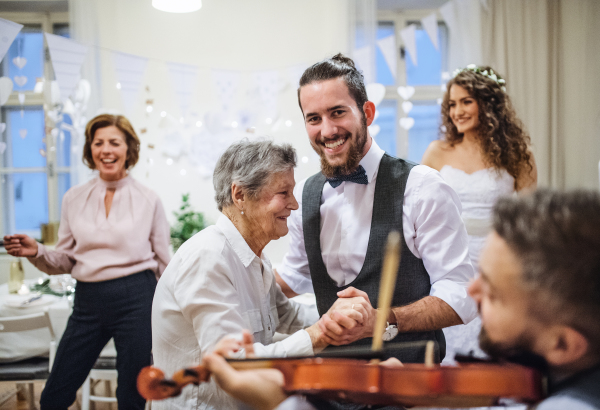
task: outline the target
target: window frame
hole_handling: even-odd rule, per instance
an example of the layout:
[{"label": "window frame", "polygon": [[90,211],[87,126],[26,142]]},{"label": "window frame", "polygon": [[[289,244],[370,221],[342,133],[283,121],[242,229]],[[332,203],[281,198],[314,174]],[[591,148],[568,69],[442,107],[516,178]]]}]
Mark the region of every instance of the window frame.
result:
[{"label": "window frame", "polygon": [[[377,14],[377,22],[393,22],[397,48],[404,47],[399,31],[413,23],[420,25],[420,20],[436,12],[438,24],[444,23],[441,15],[437,9],[411,9],[409,10],[379,10]],[[396,92],[398,87],[407,85],[405,60],[408,56],[402,58],[400,52],[396,52],[397,61],[396,84],[386,86],[385,99],[397,100],[397,122],[404,117],[409,117],[410,113],[406,115],[402,109],[403,98]],[[441,80],[439,86],[414,86],[415,90],[414,94],[410,99],[411,102],[435,101],[443,97],[444,93],[441,88]],[[409,131],[398,125],[397,129],[396,144],[397,150],[396,155],[401,158],[407,158],[409,150]],[[442,61],[442,67],[447,66],[447,61]],[[447,58],[447,49],[446,54],[442,53],[443,58]]]},{"label": "window frame", "polygon": [[[56,141],[49,131],[48,127],[45,127],[46,155],[46,167],[24,168],[5,167],[2,163],[0,167],[0,178],[17,173],[45,172],[47,181],[48,203],[48,222],[55,222],[60,220],[59,185],[59,174],[72,173],[72,167],[58,167],[56,152]],[[69,12],[0,12],[0,17],[24,25],[35,25],[41,28],[42,33],[53,33],[55,24],[69,25]],[[35,106],[41,106],[46,115],[46,107],[43,93],[36,93],[32,91],[13,91],[9,98],[2,108],[18,109],[22,106],[25,108]],[[14,226],[5,226],[6,212],[10,212],[14,221],[14,209],[11,210],[10,198],[4,198],[0,188],[0,232],[5,236]],[[54,76],[48,48],[44,39],[43,68],[44,81],[51,81]],[[38,230],[21,232],[40,239],[41,233],[41,226]],[[6,56],[1,63],[3,75],[8,72]],[[2,109],[2,122],[8,123],[4,135],[9,136],[9,125]],[[25,94],[25,101],[22,105],[17,99],[20,92]],[[9,143],[6,151],[10,149]]]}]

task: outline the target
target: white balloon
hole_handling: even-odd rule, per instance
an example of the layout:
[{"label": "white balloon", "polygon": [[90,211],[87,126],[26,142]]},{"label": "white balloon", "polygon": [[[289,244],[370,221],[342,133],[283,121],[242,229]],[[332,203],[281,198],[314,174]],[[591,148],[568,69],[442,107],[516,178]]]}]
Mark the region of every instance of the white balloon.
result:
[{"label": "white balloon", "polygon": [[74,101],[80,103],[84,105],[88,103],[91,93],[91,86],[88,80],[82,78],[78,83],[73,95]]},{"label": "white balloon", "polygon": [[372,124],[372,125],[368,127],[369,133],[373,138],[377,136],[380,131],[380,126],[376,124]]},{"label": "white balloon", "polygon": [[60,103],[60,89],[57,81],[44,81],[44,98],[46,103],[50,106],[56,105]]},{"label": "white balloon", "polygon": [[414,118],[408,117],[403,117],[405,118],[401,118],[399,122],[401,127],[407,130],[411,129],[414,125],[415,121]]},{"label": "white balloon", "polygon": [[377,106],[381,103],[385,95],[385,86],[381,84],[377,83],[371,83],[366,86],[367,98]]},{"label": "white balloon", "polygon": [[397,90],[398,94],[405,100],[409,99],[413,96],[415,92],[415,88],[411,86],[401,86],[397,88]]}]

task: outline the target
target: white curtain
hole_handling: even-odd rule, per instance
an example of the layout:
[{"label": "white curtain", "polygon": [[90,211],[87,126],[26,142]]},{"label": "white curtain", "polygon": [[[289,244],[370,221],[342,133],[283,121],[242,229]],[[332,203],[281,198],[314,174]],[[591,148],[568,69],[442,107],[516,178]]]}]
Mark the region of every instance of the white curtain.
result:
[{"label": "white curtain", "polygon": [[[596,0],[491,0],[484,2],[473,0],[452,0],[440,9],[450,29],[450,53],[451,69],[471,63],[490,65],[507,78],[507,88],[519,116],[523,121],[531,136],[538,167],[539,185],[559,188],[584,187],[598,189],[598,163],[600,156],[600,61],[600,2]],[[469,22],[480,21],[471,29],[467,30]],[[481,61],[475,60],[480,52]]]}]

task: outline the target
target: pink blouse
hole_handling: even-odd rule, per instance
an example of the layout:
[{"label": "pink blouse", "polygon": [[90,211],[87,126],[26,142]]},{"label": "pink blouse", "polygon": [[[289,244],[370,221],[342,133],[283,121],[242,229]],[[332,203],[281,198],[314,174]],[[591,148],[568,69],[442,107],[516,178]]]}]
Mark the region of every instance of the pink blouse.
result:
[{"label": "pink blouse", "polygon": [[[53,251],[40,244],[37,256],[28,258],[38,269],[49,274],[71,273],[73,278],[86,282],[98,282],[122,277],[148,269],[154,270],[159,278],[170,259],[169,248],[170,230],[161,201],[154,192],[128,176],[118,181],[105,181],[100,178],[96,178],[86,183],[72,188],[64,195],[57,244]],[[107,188],[116,188],[109,215],[107,218],[104,202]]]}]

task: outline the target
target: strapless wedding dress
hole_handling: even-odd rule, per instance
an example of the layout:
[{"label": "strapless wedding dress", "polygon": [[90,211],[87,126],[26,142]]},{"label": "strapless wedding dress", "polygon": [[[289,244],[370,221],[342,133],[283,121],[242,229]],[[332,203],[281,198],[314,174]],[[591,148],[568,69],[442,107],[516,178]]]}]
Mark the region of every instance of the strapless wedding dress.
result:
[{"label": "strapless wedding dress", "polygon": [[[504,169],[498,171],[494,168],[481,169],[470,174],[446,164],[440,171],[441,176],[456,192],[461,200],[462,208],[462,218],[466,226],[469,240],[469,255],[476,272],[478,268],[479,257],[487,235],[491,229],[491,220],[493,207],[499,198],[514,193],[514,178]],[[477,339],[481,325],[481,319],[477,318],[468,324],[455,326],[443,329],[447,344],[447,353],[443,363],[448,364],[454,363],[454,354],[458,351],[466,353],[472,351],[479,356],[484,354],[479,348]]]}]

